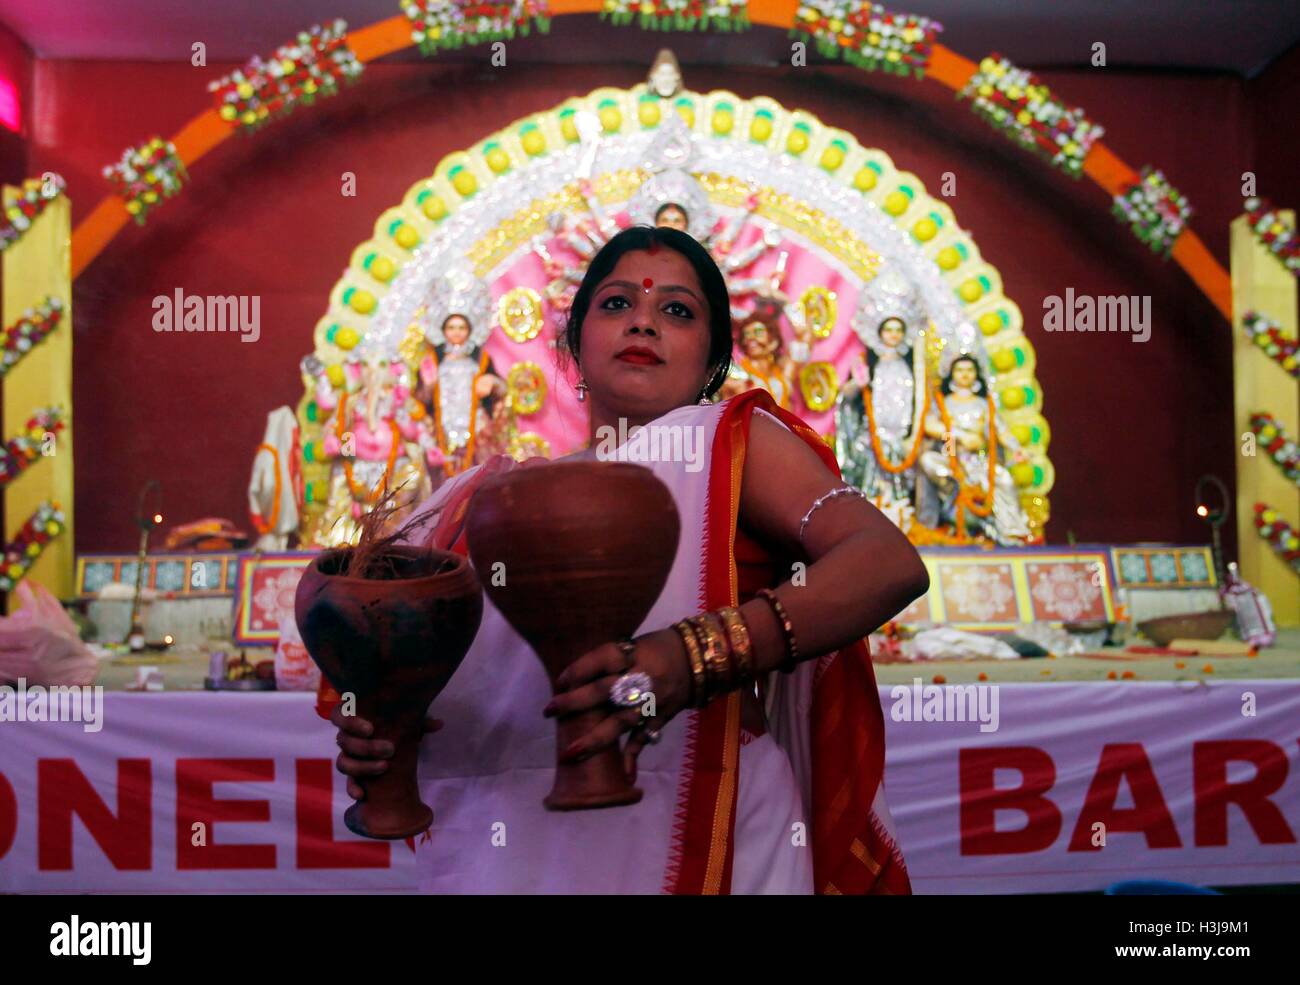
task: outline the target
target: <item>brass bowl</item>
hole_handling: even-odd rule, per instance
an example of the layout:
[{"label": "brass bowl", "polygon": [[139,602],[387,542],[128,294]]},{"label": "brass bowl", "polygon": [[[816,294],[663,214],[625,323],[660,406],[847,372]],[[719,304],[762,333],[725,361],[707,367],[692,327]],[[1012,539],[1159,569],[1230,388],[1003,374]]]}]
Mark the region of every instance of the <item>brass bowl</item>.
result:
[{"label": "brass bowl", "polygon": [[1235,614],[1229,610],[1213,610],[1202,612],[1170,615],[1141,622],[1137,627],[1145,636],[1158,646],[1167,646],[1176,639],[1218,640],[1234,622]]}]

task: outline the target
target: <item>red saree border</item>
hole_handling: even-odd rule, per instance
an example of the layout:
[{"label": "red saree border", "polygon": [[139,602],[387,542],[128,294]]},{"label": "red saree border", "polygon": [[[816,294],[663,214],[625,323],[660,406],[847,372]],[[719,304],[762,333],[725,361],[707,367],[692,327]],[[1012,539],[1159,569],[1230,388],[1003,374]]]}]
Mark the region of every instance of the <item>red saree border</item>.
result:
[{"label": "red saree border", "polygon": [[[884,719],[866,642],[860,641],[818,661],[815,669],[810,724],[812,751],[812,836],[815,891],[821,894],[910,894],[910,884],[900,851],[873,808],[884,771]],[[733,860],[739,756],[739,696],[734,694],[696,713],[688,737],[664,891],[679,894],[729,893]],[[817,433],[793,414],[778,407],[765,390],[750,390],[730,400],[723,408],[713,443],[705,511],[701,609],[738,603],[735,541],[749,425],[755,408],[769,412],[808,444],[837,478],[841,475],[833,453]]]}]

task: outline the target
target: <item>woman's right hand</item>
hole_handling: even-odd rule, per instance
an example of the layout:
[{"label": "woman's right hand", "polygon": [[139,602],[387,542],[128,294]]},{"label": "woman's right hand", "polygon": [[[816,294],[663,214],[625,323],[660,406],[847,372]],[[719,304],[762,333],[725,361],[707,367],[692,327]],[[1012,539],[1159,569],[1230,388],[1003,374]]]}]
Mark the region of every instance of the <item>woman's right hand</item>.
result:
[{"label": "woman's right hand", "polygon": [[[374,727],[371,722],[358,716],[343,714],[343,704],[338,704],[331,713],[330,720],[338,730],[336,741],[341,750],[336,762],[336,770],[348,777],[347,792],[356,801],[364,800],[365,792],[358,780],[382,775],[389,768],[389,761],[395,751],[391,741],[373,738]],[[443,723],[439,720],[430,718],[425,720],[425,734],[431,734],[439,730]]]}]

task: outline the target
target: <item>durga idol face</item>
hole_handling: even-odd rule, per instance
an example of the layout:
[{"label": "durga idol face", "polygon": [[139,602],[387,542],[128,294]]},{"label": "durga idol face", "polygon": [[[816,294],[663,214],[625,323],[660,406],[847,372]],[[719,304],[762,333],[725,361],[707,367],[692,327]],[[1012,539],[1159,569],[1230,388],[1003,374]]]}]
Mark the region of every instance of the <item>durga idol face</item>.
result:
[{"label": "durga idol face", "polygon": [[657,226],[672,228],[684,232],[688,232],[688,218],[684,209],[674,203],[668,203],[660,208],[655,217]]},{"label": "durga idol face", "polygon": [[743,348],[747,357],[754,359],[760,358],[768,354],[773,347],[767,326],[758,320],[750,323],[744,327],[742,337]]},{"label": "durga idol face", "polygon": [[953,365],[951,369],[952,386],[970,390],[975,386],[978,377],[975,363],[969,359],[959,359]]}]

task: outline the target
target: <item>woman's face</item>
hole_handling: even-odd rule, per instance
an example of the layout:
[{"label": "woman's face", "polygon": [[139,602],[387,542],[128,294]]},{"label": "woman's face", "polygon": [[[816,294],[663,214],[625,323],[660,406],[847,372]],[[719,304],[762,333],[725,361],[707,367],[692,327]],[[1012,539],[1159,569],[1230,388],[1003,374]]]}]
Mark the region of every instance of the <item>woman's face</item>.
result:
[{"label": "woman's face", "polygon": [[671,249],[659,248],[652,253],[638,250],[625,254],[608,276],[596,288],[581,328],[580,368],[594,402],[598,402],[607,415],[640,423],[697,400],[709,376],[710,312],[695,270],[685,257]]},{"label": "woman's face", "polygon": [[448,343],[455,346],[463,345],[469,337],[470,331],[470,326],[466,318],[460,315],[452,315],[444,322],[443,333]]}]

